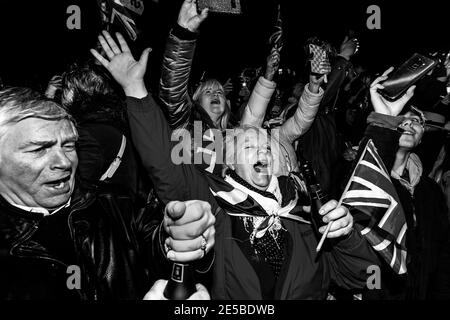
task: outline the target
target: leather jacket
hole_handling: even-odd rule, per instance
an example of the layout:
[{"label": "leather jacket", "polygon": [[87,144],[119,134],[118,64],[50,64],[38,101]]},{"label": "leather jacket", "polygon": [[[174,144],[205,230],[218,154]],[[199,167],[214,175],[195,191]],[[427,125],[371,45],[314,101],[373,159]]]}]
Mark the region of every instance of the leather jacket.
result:
[{"label": "leather jacket", "polygon": [[189,95],[188,89],[188,85],[192,64],[193,56],[195,51],[197,35],[181,27],[177,24],[171,31],[168,38],[163,59],[159,90],[159,96],[164,108],[167,112],[169,125],[172,129],[187,128],[191,131],[194,120],[205,121],[204,126],[211,128],[213,125],[209,117],[201,107],[195,105]]},{"label": "leather jacket", "polygon": [[[189,155],[191,162],[196,164],[198,168],[220,175],[222,170],[221,164],[216,162],[216,152],[213,148],[211,142],[222,138],[217,136],[217,130],[213,133],[210,129],[217,129],[210,117],[199,104],[194,102],[189,94],[188,85],[196,43],[197,34],[189,31],[176,24],[169,34],[163,59],[159,89],[159,97],[165,111],[169,125],[172,130],[183,129],[175,133],[177,138],[183,136],[183,142],[188,143],[184,149]],[[190,135],[188,138],[185,137],[186,133]],[[194,159],[201,159],[200,163]],[[201,128],[197,127],[201,124]]]},{"label": "leather jacket", "polygon": [[[54,215],[67,214],[62,226],[67,225],[70,234],[67,238],[67,245],[61,247],[63,252],[73,252],[73,258],[65,261],[54,255],[54,251],[50,251],[47,245],[41,243],[37,236],[39,229],[45,225],[43,214],[25,211],[13,206],[0,196],[0,300],[27,299],[48,299],[115,300],[142,299],[156,279],[168,276],[161,270],[170,270],[170,265],[163,255],[160,228],[157,223],[151,220],[151,216],[142,211],[136,214],[129,199],[124,196],[117,197],[109,192],[100,192],[96,194],[90,193],[72,197],[71,205]],[[69,264],[78,267],[80,278],[78,287],[67,288],[72,280],[68,278],[76,273],[69,268]],[[59,230],[52,230],[52,234]]]}]

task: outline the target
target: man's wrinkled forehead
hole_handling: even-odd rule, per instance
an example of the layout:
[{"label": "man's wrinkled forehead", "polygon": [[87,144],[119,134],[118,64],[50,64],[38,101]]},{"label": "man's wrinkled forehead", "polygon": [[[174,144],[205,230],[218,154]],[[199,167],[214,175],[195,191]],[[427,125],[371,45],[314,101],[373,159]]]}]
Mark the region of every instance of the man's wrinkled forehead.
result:
[{"label": "man's wrinkled forehead", "polygon": [[28,132],[28,135],[32,138],[37,135],[52,136],[60,136],[64,140],[78,140],[78,132],[74,123],[70,119],[66,118],[51,120],[44,119],[36,117],[31,117],[26,119],[22,120],[17,123],[18,124],[26,120],[30,120],[35,124],[35,128],[33,132]]}]

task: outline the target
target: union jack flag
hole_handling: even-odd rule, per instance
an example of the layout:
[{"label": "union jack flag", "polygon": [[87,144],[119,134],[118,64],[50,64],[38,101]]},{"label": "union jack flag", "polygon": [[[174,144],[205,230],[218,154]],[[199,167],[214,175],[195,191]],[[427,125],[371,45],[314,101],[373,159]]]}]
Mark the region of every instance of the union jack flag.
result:
[{"label": "union jack flag", "polygon": [[102,20],[108,30],[111,25],[116,25],[121,32],[125,31],[129,38],[133,41],[137,39],[139,32],[137,25],[137,21],[140,16],[142,16],[144,9],[144,5],[143,0],[97,0],[97,1],[102,13]]},{"label": "union jack flag", "polygon": [[360,210],[354,214],[355,224],[361,226],[361,233],[368,241],[371,245],[398,274],[402,274],[406,272],[406,258],[407,254],[405,242],[407,227],[404,212],[398,197],[397,193],[384,164],[377,152],[372,140],[369,140],[358,162],[343,194],[342,199],[342,203],[348,206]]}]

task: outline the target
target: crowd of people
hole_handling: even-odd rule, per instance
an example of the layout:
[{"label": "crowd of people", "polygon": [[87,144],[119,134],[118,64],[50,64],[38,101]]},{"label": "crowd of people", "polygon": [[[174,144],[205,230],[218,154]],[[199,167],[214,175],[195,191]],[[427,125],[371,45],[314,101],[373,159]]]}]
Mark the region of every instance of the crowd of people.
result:
[{"label": "crowd of people", "polygon": [[[4,85],[0,90],[0,297],[5,300],[26,299],[165,299],[163,293],[173,262],[193,264],[197,290],[189,299],[261,300],[336,299],[398,300],[450,299],[450,156],[446,122],[450,100],[450,62],[448,56],[420,82],[395,101],[386,100],[379,92],[393,68],[381,74],[370,74],[366,65],[351,62],[359,47],[357,39],[346,37],[339,49],[324,62],[324,74],[311,71],[306,76],[280,70],[281,52],[274,47],[260,71],[242,72],[238,82],[223,84],[218,79],[204,79],[199,83],[192,83],[191,72],[200,27],[208,17],[208,8],[198,12],[196,0],[184,0],[176,23],[170,31],[161,63],[159,90],[150,93],[144,80],[151,48],[145,49],[136,61],[123,35],[103,32],[98,36],[99,46],[91,50],[92,58],[83,64],[73,65],[61,75],[52,78],[45,92]],[[369,141],[373,142],[397,193],[404,217],[407,226],[399,237],[406,236],[406,270],[398,274],[368,239],[355,210],[339,201],[355,166]],[[310,188],[300,168],[310,162],[323,192],[329,199],[315,213]],[[68,286],[68,266],[77,266],[80,273],[79,286]],[[380,285],[368,286],[369,271],[375,265],[380,271]],[[310,219],[317,214],[324,224],[316,226]],[[322,236],[326,238],[324,246],[316,250]]]}]

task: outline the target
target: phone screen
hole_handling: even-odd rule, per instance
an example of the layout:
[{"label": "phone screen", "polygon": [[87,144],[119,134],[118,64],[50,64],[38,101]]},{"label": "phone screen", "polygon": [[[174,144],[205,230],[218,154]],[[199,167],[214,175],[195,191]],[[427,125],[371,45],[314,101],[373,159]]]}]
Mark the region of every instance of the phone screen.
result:
[{"label": "phone screen", "polygon": [[197,7],[199,12],[200,12],[205,8],[209,8],[209,12],[221,13],[226,14],[240,14],[242,13],[240,0],[197,0],[198,2]]}]

